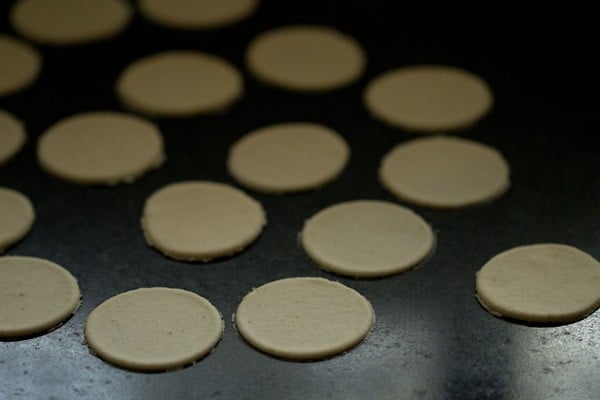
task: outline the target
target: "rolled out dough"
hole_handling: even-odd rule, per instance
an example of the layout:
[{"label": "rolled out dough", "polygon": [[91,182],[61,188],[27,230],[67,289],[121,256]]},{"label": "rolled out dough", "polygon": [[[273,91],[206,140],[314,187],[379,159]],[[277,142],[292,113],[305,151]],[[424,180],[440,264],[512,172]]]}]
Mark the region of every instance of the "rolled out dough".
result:
[{"label": "rolled out dough", "polygon": [[380,277],[404,271],[416,265],[430,253],[434,243],[434,235],[428,224],[419,216],[409,209],[392,203],[373,200],[359,200],[335,204],[320,211],[307,220],[301,233],[301,243],[308,256],[323,269],[343,275],[355,277]]},{"label": "rolled out dough", "polygon": [[259,237],[266,220],[264,210],[259,203],[238,189],[225,184],[206,181],[189,181],[170,184],[156,191],[146,200],[141,221],[143,232],[148,243],[169,257],[178,260],[206,262],[218,257],[229,256],[241,251]]},{"label": "rolled out dough", "polygon": [[360,45],[352,38],[334,29],[322,26],[286,26],[262,33],[249,44],[246,54],[246,62],[249,69],[256,77],[270,84],[291,90],[300,91],[323,91],[336,89],[349,84],[357,79],[363,72],[366,62],[366,58]]},{"label": "rolled out dough", "polygon": [[30,85],[38,77],[42,64],[42,58],[39,52],[25,42],[7,35],[0,34],[0,74],[0,96],[8,95],[23,89]]},{"label": "rolled out dough", "polygon": [[235,143],[231,148],[227,162],[229,172],[241,184],[257,191],[269,193],[287,193],[318,188],[333,180],[342,170],[348,161],[350,150],[344,139],[337,133],[331,129],[322,125],[310,123],[284,123],[264,127],[250,132]]},{"label": "rolled out dough", "polygon": [[476,275],[476,288],[478,301],[492,314],[524,321],[545,323],[570,322],[583,318],[598,308],[600,304],[600,263],[586,253],[573,247],[561,244],[536,244],[517,247],[498,254],[486,263]]},{"label": "rolled out dough", "polygon": [[0,165],[6,162],[14,156],[22,147],[27,138],[23,124],[11,114],[1,109],[0,110]]},{"label": "rolled out dough", "polygon": [[19,192],[5,187],[0,187],[0,253],[26,236],[33,224],[35,219],[35,212],[32,204],[28,198]]},{"label": "rolled out dough", "polygon": [[244,297],[235,314],[235,323],[238,331],[247,342],[256,348],[270,355],[293,360],[310,360],[321,359],[339,354],[353,347],[363,340],[370,332],[375,318],[373,310],[368,300],[356,291],[339,283],[320,278],[289,278],[268,283],[255,289]]},{"label": "rolled out dough", "polygon": [[435,136],[412,140],[399,144],[386,154],[380,165],[379,178],[383,186],[399,198],[419,205],[438,208],[454,208],[463,207],[492,200],[503,194],[509,188],[509,166],[500,153],[493,148],[483,144],[462,138],[446,136]]},{"label": "rolled out dough", "polygon": [[80,291],[76,279],[64,268],[52,262],[39,258],[15,256],[0,257],[0,321],[0,338],[17,338],[45,332],[55,327],[64,321],[76,311],[80,303]]},{"label": "rolled out dough", "polygon": [[163,141],[158,127],[145,119],[129,114],[107,111],[96,111],[78,114],[62,119],[48,129],[39,139],[37,151],[38,159],[44,170],[62,179],[78,184],[102,184],[113,185],[123,182],[130,182],[151,169],[159,166],[164,160]]},{"label": "rolled out dough", "polygon": [[492,91],[484,80],[469,71],[454,67],[438,65],[418,65],[391,70],[375,78],[366,88],[364,99],[367,109],[376,117],[392,125],[409,130],[426,132],[452,130],[468,127],[482,117],[491,109],[493,101]]},{"label": "rolled out dough", "polygon": [[241,97],[243,93],[243,80],[238,70],[226,60],[210,54],[192,51],[166,51],[143,58],[132,63],[119,76],[116,86],[117,94],[126,106],[138,112],[157,117],[183,117],[203,113],[212,113],[224,110]]},{"label": "rolled out dough", "polygon": [[224,327],[220,313],[208,300],[194,293],[185,290],[159,287],[137,289],[119,294],[103,302],[90,313],[85,326],[85,338],[91,350],[101,358],[115,365],[129,369],[149,371],[161,371],[177,369],[195,362],[206,355],[216,346],[222,335]]}]

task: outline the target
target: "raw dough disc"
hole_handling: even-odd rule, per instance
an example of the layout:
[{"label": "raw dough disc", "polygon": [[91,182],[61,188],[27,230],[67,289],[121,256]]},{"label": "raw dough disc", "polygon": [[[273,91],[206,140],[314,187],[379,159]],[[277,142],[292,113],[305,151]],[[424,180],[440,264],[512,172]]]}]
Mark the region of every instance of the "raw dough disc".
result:
[{"label": "raw dough disc", "polygon": [[160,371],[176,369],[195,362],[209,353],[216,345],[222,336],[224,325],[219,311],[206,299],[194,293],[185,290],[159,287],[137,289],[119,294],[103,302],[90,313],[85,326],[85,338],[91,350],[101,358],[115,365],[130,369],[150,371]]},{"label": "raw dough disc", "polygon": [[315,26],[286,26],[261,34],[251,42],[247,50],[246,58],[247,66],[256,77],[270,84],[291,90],[302,91],[322,91],[335,89],[349,84],[357,79],[363,72],[366,62],[366,58],[361,47],[354,39],[338,31],[327,27]]},{"label": "raw dough disc", "polygon": [[336,204],[320,211],[307,220],[301,233],[301,242],[305,251],[311,259],[325,270],[352,277],[379,277],[401,272],[413,267],[421,261],[431,252],[434,242],[434,235],[428,224],[419,216],[409,209],[392,203],[373,200],[359,200]]},{"label": "raw dough disc", "polygon": [[8,95],[23,89],[32,83],[38,76],[41,68],[42,58],[38,51],[25,42],[7,35],[0,34],[0,96]]},{"label": "raw dough disc", "polygon": [[142,0],[138,3],[141,14],[148,19],[158,24],[173,28],[184,29],[208,29],[217,28],[233,24],[245,18],[254,12],[258,4],[258,0]]},{"label": "raw dough disc", "polygon": [[114,36],[124,29],[130,21],[132,14],[131,7],[128,2],[121,0],[19,0],[13,6],[10,17],[12,27],[22,35],[38,43],[54,45],[76,45],[101,40]]},{"label": "raw dough disc", "polygon": [[167,51],[146,57],[136,61],[130,65],[123,71],[118,79],[116,87],[117,93],[126,106],[136,111],[154,116],[163,116],[180,117],[203,113],[217,112],[226,108],[243,95],[243,83],[241,75],[236,68],[224,59],[209,54],[191,51]]},{"label": "raw dough disc", "polygon": [[229,185],[205,181],[189,181],[170,184],[153,193],[146,201],[141,222],[142,227],[147,243],[173,259],[191,261],[209,261],[214,258],[232,255],[242,250],[259,237],[266,220],[264,210],[259,203],[241,191]]},{"label": "raw dough disc", "polygon": [[307,123],[284,123],[261,128],[251,132],[236,142],[231,149],[227,163],[229,172],[238,182],[257,191],[271,193],[282,193],[299,191],[317,188],[324,185],[338,176],[347,163],[350,152],[349,147],[341,136],[331,129],[319,124]]},{"label": "raw dough disc", "polygon": [[247,342],[258,349],[270,355],[293,360],[312,360],[326,358],[348,350],[363,340],[370,333],[375,318],[373,310],[368,300],[356,291],[339,283],[320,278],[289,278],[268,283],[254,290],[245,296],[239,306],[235,315],[235,321],[237,329]]},{"label": "raw dough disc", "polygon": [[52,262],[39,258],[15,256],[0,257],[0,292],[2,301],[0,301],[0,338],[11,338],[27,336],[47,331],[55,327],[64,321],[76,311],[80,303],[80,291],[76,279],[64,268]]},{"label": "raw dough disc", "polygon": [[509,188],[509,166],[498,151],[486,145],[465,139],[446,136],[436,136],[417,139],[402,143],[393,148],[382,160],[379,171],[379,178],[384,187],[401,199],[424,206],[440,208],[458,208],[489,201],[502,195]]},{"label": "raw dough disc", "polygon": [[373,80],[367,87],[364,100],[367,108],[374,116],[390,124],[404,129],[427,132],[459,129],[469,126],[481,118],[490,110],[493,100],[491,89],[484,80],[470,72],[458,68],[446,66],[425,65],[401,68],[386,72]]},{"label": "raw dough disc", "polygon": [[21,148],[26,140],[25,130],[23,124],[11,114],[5,111],[0,109],[0,165],[1,165],[13,157]]},{"label": "raw dough disc", "polygon": [[37,151],[39,162],[44,169],[62,179],[81,184],[105,184],[112,185],[122,182],[130,182],[151,169],[159,166],[164,161],[163,141],[158,127],[152,123],[135,115],[106,111],[97,111],[78,114],[62,119],[48,129],[39,139]]},{"label": "raw dough disc", "polygon": [[492,314],[531,322],[570,322],[583,318],[600,306],[600,263],[589,255],[573,247],[560,244],[537,244],[517,247],[499,254],[486,263],[476,275],[476,283],[477,297],[482,305]]},{"label": "raw dough disc", "polygon": [[0,187],[0,253],[23,238],[30,230],[33,224],[35,218],[35,214],[33,206],[29,199],[19,192],[8,188]]}]

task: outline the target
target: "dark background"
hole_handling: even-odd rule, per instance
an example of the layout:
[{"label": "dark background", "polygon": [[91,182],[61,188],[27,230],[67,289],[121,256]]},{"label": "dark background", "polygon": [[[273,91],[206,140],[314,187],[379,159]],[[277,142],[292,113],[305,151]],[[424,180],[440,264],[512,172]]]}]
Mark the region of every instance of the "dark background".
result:
[{"label": "dark background", "polygon": [[[122,35],[110,41],[71,48],[40,47],[45,61],[39,80],[26,91],[0,99],[0,106],[24,121],[30,138],[21,153],[0,168],[0,185],[20,190],[33,201],[38,216],[30,234],[6,254],[44,257],[65,266],[78,278],[84,299],[80,310],[60,328],[43,336],[0,343],[0,398],[55,399],[71,398],[150,399],[208,398],[237,399],[280,398],[333,399],[468,398],[589,399],[600,396],[600,317],[597,312],[580,322],[559,326],[530,326],[495,318],[482,309],[474,297],[474,273],[495,254],[518,245],[547,242],[571,244],[600,260],[600,164],[592,63],[592,28],[587,10],[522,10],[518,8],[451,10],[425,4],[421,10],[393,8],[388,1],[361,2],[263,1],[256,15],[235,26],[208,32],[178,32],[150,24],[137,15]],[[345,200],[368,198],[397,201],[376,182],[379,159],[395,144],[416,137],[373,120],[362,106],[362,91],[369,80],[389,68],[418,63],[440,63],[464,67],[487,79],[496,98],[492,112],[474,127],[458,134],[491,145],[501,151],[511,166],[512,188],[501,198],[489,204],[449,212],[410,206],[433,226],[438,242],[434,254],[416,270],[380,280],[357,280],[334,276],[314,267],[295,243],[304,220],[320,209]],[[271,196],[250,192],[266,209],[269,224],[255,244],[235,257],[206,264],[175,262],[147,247],[138,224],[144,200],[150,193],[170,182],[191,179],[207,179],[235,184],[224,166],[229,146],[245,133],[262,125],[286,121],[311,121],[326,124],[344,135],[352,150],[350,163],[339,178],[319,191],[286,196]],[[130,61],[155,52],[175,48],[200,50],[224,56],[245,72],[246,96],[223,115],[157,121],[165,138],[167,163],[133,183],[110,188],[78,186],[59,181],[40,170],[35,157],[36,138],[55,121],[78,112],[100,109],[121,110],[112,88],[119,73]],[[118,369],[91,355],[83,341],[84,321],[93,308],[109,297],[133,288],[155,286],[176,287],[194,291],[210,300],[225,317],[225,335],[213,353],[194,365],[175,372],[148,374]],[[378,319],[372,334],[351,352],[328,360],[308,363],[287,362],[264,355],[247,345],[236,333],[230,320],[241,298],[254,287],[273,280],[293,276],[317,276],[338,280],[362,293],[372,302]],[[356,37],[370,57],[364,76],[350,87],[316,95],[290,93],[257,83],[243,68],[244,49],[252,37],[268,28],[295,23],[329,24]],[[0,32],[14,33],[7,23],[9,1],[0,3]]]}]

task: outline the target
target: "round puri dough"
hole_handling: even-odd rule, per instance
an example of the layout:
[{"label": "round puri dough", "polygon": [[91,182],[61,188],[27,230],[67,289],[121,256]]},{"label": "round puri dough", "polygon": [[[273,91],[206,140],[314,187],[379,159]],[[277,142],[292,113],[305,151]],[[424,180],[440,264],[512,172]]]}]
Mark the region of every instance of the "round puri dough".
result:
[{"label": "round puri dough", "polygon": [[347,85],[359,78],[363,71],[366,63],[366,58],[360,45],[352,38],[334,29],[320,26],[287,26],[262,33],[249,44],[246,55],[247,66],[256,77],[270,84],[291,90],[302,91],[322,91],[335,89]]},{"label": "round puri dough", "polygon": [[11,338],[27,336],[47,331],[57,326],[73,314],[79,306],[81,296],[77,281],[66,269],[52,262],[39,258],[15,256],[0,257],[0,317],[0,338]]},{"label": "round puri dough", "polygon": [[255,130],[244,136],[232,146],[227,162],[228,171],[239,183],[255,190],[268,193],[286,193],[318,188],[333,180],[340,173],[347,163],[350,153],[348,145],[340,135],[331,129],[322,125],[310,123],[285,123],[265,127]]},{"label": "round puri dough", "polygon": [[469,126],[485,115],[491,108],[493,99],[491,90],[485,81],[473,73],[455,67],[431,65],[419,65],[391,70],[375,78],[367,87],[364,98],[367,109],[376,117],[391,125],[410,130],[425,132],[459,129]]},{"label": "round puri dough", "polygon": [[560,244],[537,244],[514,248],[499,254],[486,263],[476,275],[477,297],[482,305],[492,314],[531,322],[571,322],[582,318],[597,309],[600,304],[600,263],[589,255],[573,247]]},{"label": "round puri dough", "polygon": [[23,238],[30,230],[33,224],[35,218],[35,214],[33,206],[29,199],[18,191],[0,186],[0,253]]},{"label": "round puri dough", "polygon": [[85,338],[91,350],[101,358],[115,365],[130,369],[150,371],[160,371],[176,369],[195,362],[210,352],[216,345],[222,336],[224,325],[219,311],[206,299],[194,293],[185,290],[159,287],[138,289],[122,293],[107,300],[94,309],[88,317],[85,328]]},{"label": "round puri dough", "polygon": [[214,258],[232,255],[241,251],[259,236],[266,221],[264,210],[259,203],[241,191],[229,185],[206,181],[189,181],[170,184],[153,193],[146,201],[141,222],[142,227],[147,243],[171,258],[179,260],[207,262]]},{"label": "round puri dough", "polygon": [[374,312],[368,300],[356,291],[339,283],[320,278],[289,278],[268,283],[252,291],[244,297],[236,312],[235,323],[238,331],[249,344],[270,355],[293,360],[310,360],[326,358],[346,351],[361,342],[370,332],[375,320]]},{"label": "round puri dough", "polygon": [[131,6],[125,0],[19,0],[14,5],[11,11],[10,20],[14,29],[24,36],[38,43],[53,45],[76,45],[101,40],[114,36],[124,29],[130,21],[132,14]]},{"label": "round puri dough", "polygon": [[153,116],[183,117],[201,113],[208,113],[222,111],[243,95],[243,81],[241,75],[235,67],[222,58],[209,54],[192,51],[167,51],[143,58],[129,65],[119,76],[116,86],[117,94],[126,106],[136,111]]},{"label": "round puri dough", "polygon": [[382,160],[379,171],[379,177],[383,186],[401,199],[424,206],[440,208],[458,208],[488,201],[498,197],[509,188],[509,166],[498,151],[484,144],[461,138],[445,136],[436,136],[417,139],[402,143],[393,148]]},{"label": "round puri dough", "polygon": [[254,12],[258,5],[258,0],[140,0],[138,4],[141,14],[148,19],[158,24],[177,29],[211,29],[233,24],[245,18]]},{"label": "round puri dough", "polygon": [[1,109],[0,110],[0,165],[6,162],[10,159],[21,149],[27,138],[24,127],[21,121],[20,121],[11,114]]},{"label": "round puri dough", "polygon": [[38,76],[41,68],[42,58],[39,52],[25,42],[7,35],[0,34],[0,96],[8,95],[23,89],[30,85]]},{"label": "round puri dough", "polygon": [[158,127],[145,119],[129,114],[107,111],[96,111],[78,114],[62,119],[49,128],[39,139],[37,151],[38,159],[44,170],[62,179],[79,184],[103,184],[112,185],[122,182],[130,182],[151,169],[159,166],[164,161],[163,141]]},{"label": "round puri dough", "polygon": [[392,203],[373,200],[359,200],[336,204],[320,211],[307,220],[301,233],[301,243],[308,256],[323,269],[343,275],[354,277],[379,277],[401,272],[413,267],[421,261],[431,252],[434,242],[434,235],[428,224],[419,216],[409,209]]}]

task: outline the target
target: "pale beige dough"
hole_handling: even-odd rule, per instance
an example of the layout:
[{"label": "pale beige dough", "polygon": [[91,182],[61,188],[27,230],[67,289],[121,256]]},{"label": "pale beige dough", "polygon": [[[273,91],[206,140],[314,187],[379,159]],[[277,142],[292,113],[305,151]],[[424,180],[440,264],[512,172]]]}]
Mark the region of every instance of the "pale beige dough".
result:
[{"label": "pale beige dough", "polygon": [[460,129],[471,125],[485,115],[491,109],[493,101],[492,91],[484,80],[470,72],[456,67],[437,65],[420,65],[395,69],[384,73],[370,82],[365,91],[364,100],[367,108],[375,117],[395,126],[409,130],[428,132]]},{"label": "pale beige dough", "polygon": [[206,299],[194,293],[179,289],[155,287],[137,289],[119,294],[103,302],[90,313],[85,326],[85,337],[88,345],[93,352],[105,361],[124,368],[148,371],[161,371],[177,369],[197,361],[212,351],[222,336],[224,325],[219,311]]},{"label": "pale beige dough", "polygon": [[10,14],[10,21],[15,30],[29,39],[42,44],[55,45],[75,45],[102,40],[117,35],[127,26],[132,16],[132,9],[128,2],[123,0],[18,0],[14,5]]},{"label": "pale beige dough", "polygon": [[0,166],[10,159],[21,149],[27,138],[24,127],[21,121],[20,121],[11,114],[1,109],[0,110]]},{"label": "pale beige dough", "polygon": [[235,315],[235,323],[238,331],[247,342],[264,353],[278,357],[294,360],[315,360],[333,356],[348,350],[358,344],[370,333],[376,318],[369,301],[355,290],[336,282],[320,278],[289,278],[268,283],[255,289],[244,297],[239,306]]},{"label": "pale beige dough", "polygon": [[570,322],[583,318],[598,308],[600,304],[600,263],[584,252],[568,245],[558,244],[537,244],[517,247],[498,254],[485,264],[476,275],[477,300],[492,314],[524,321],[545,323]]},{"label": "pale beige dough", "polygon": [[183,117],[203,113],[212,113],[224,110],[243,95],[243,80],[238,70],[226,60],[210,54],[192,51],[166,51],[143,58],[132,63],[120,74],[116,86],[117,93],[123,103],[132,110],[156,117]]},{"label": "pale beige dough", "polygon": [[489,201],[502,195],[509,188],[509,166],[500,153],[493,148],[483,144],[462,138],[446,136],[432,136],[434,137],[420,138],[399,144],[386,154],[381,163],[379,171],[379,178],[383,186],[399,198],[419,205],[438,208],[458,208]]},{"label": "pale beige dough", "polygon": [[318,188],[335,179],[341,172],[347,163],[350,153],[348,145],[338,133],[329,128],[319,124],[298,122],[272,125],[252,131],[237,141],[231,148],[227,162],[228,171],[241,184],[257,191],[269,193],[286,193]]},{"label": "pale beige dough", "polygon": [[72,315],[80,305],[80,291],[76,280],[69,271],[54,263],[40,258],[13,256],[0,257],[0,321],[0,338],[17,338],[41,333],[56,327]]},{"label": "pale beige dough", "polygon": [[35,212],[32,203],[26,196],[15,190],[3,187],[0,187],[0,253],[26,236],[31,229],[35,219]]},{"label": "pale beige dough", "polygon": [[358,79],[363,72],[366,62],[366,58],[362,49],[358,42],[349,36],[329,27],[319,26],[299,25],[282,27],[262,33],[249,44],[246,54],[246,62],[249,69],[256,77],[270,84],[291,90],[300,91],[323,91],[336,89],[349,84]]},{"label": "pale beige dough", "polygon": [[135,115],[109,111],[93,111],[74,115],[58,121],[42,134],[38,142],[37,153],[39,162],[44,170],[62,179],[79,184],[100,184],[113,185],[123,182],[131,182],[148,171],[161,165],[164,160],[163,140],[157,125]]},{"label": "pale beige dough", "polygon": [[148,19],[158,24],[172,28],[183,29],[213,29],[233,24],[247,17],[254,12],[258,5],[258,0],[140,0],[138,4],[141,14]]},{"label": "pale beige dough", "polygon": [[206,181],[188,181],[170,184],[156,191],[146,200],[141,221],[142,229],[148,244],[171,258],[179,260],[206,262],[218,257],[230,256],[241,251],[259,237],[266,222],[265,214],[261,204],[239,190],[226,184]]},{"label": "pale beige dough", "polygon": [[365,278],[384,276],[405,271],[421,262],[431,251],[434,244],[434,235],[428,224],[419,216],[409,209],[392,203],[374,200],[357,200],[332,205],[320,211],[307,220],[301,233],[301,244],[308,256],[323,269],[342,275]]},{"label": "pale beige dough", "polygon": [[27,43],[23,41],[4,34],[0,34],[0,96],[12,94],[20,90],[24,89],[35,81],[41,71],[42,59],[40,53]]}]

